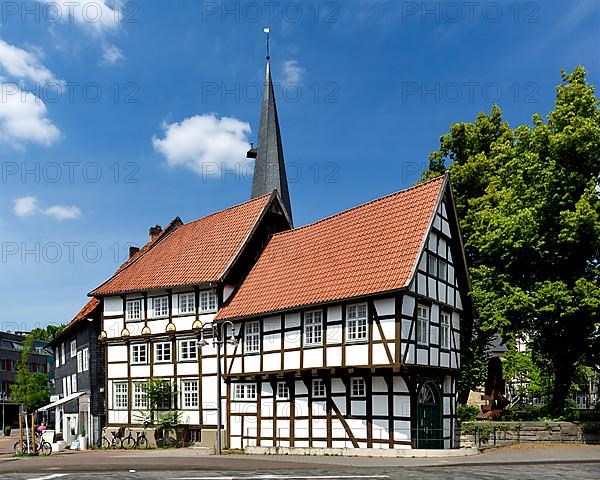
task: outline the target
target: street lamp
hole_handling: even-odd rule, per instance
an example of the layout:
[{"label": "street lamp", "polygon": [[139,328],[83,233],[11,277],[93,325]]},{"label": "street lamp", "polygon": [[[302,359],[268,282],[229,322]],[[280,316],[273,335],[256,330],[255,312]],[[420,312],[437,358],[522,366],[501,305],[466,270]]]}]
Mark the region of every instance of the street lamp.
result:
[{"label": "street lamp", "polygon": [[[221,382],[222,378],[221,365],[221,346],[226,344],[237,345],[237,340],[235,337],[235,331],[233,323],[230,321],[217,322],[214,321],[202,324],[200,340],[198,342],[198,349],[210,345],[206,338],[207,334],[210,335],[210,340],[217,353],[217,424],[216,447],[216,454],[221,455],[221,427],[222,421]],[[227,339],[227,327],[231,327],[231,336]]]},{"label": "street lamp", "polygon": [[7,395],[6,394],[3,390],[1,393],[0,391],[0,399],[2,402],[2,433],[4,433],[5,429],[5,403]]}]

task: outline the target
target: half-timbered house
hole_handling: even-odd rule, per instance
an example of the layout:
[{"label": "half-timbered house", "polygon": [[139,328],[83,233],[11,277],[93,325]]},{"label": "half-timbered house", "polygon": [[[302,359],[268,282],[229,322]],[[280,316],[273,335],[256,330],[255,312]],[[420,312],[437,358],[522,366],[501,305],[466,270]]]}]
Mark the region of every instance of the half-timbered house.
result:
[{"label": "half-timbered house", "polygon": [[240,341],[236,347],[227,346],[224,360],[227,382],[227,429],[230,447],[262,446],[344,448],[453,448],[457,372],[460,366],[461,322],[470,321],[469,284],[461,240],[448,177],[441,177],[396,193],[311,224],[275,235],[233,298],[216,315],[217,320],[233,322],[233,329]]}]

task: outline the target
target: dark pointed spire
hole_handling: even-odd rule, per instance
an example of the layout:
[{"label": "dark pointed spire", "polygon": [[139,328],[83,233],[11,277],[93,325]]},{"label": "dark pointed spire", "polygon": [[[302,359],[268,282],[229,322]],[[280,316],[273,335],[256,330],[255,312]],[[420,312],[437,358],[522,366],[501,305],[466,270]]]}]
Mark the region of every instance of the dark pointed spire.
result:
[{"label": "dark pointed spire", "polygon": [[248,153],[248,158],[256,158],[255,164],[251,197],[254,198],[271,192],[276,189],[280,196],[288,215],[291,221],[292,215],[281,137],[274,92],[270,69],[270,58],[268,48],[268,28],[264,28],[267,35],[267,57],[266,72],[258,137],[258,144],[256,149],[251,149]]}]

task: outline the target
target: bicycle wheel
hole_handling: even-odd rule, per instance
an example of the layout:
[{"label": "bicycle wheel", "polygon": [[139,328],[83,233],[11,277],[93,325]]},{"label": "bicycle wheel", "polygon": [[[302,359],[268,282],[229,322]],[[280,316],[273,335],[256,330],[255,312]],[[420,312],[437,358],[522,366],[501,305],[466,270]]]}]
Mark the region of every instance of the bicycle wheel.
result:
[{"label": "bicycle wheel", "polygon": [[51,454],[52,452],[52,446],[49,442],[45,441],[42,441],[41,443],[40,450],[42,454],[42,455],[47,456]]},{"label": "bicycle wheel", "polygon": [[128,450],[132,449],[136,446],[136,442],[135,441],[131,435],[129,435],[122,440],[121,444],[121,448],[123,448]]},{"label": "bicycle wheel", "polygon": [[13,450],[15,454],[19,455],[24,453],[25,450],[26,452],[26,447],[25,442],[17,441],[16,441],[13,446]]},{"label": "bicycle wheel", "polygon": [[106,449],[112,448],[111,447],[112,445],[110,441],[105,437],[103,437],[101,443],[101,448]]},{"label": "bicycle wheel", "polygon": [[145,449],[149,448],[149,443],[146,438],[145,436],[143,437],[139,437],[136,443],[136,448]]}]

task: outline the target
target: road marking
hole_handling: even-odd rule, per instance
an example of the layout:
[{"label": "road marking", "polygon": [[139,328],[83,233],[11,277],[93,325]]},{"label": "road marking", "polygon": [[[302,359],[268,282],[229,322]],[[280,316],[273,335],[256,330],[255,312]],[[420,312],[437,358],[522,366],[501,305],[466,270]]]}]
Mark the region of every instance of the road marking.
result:
[{"label": "road marking", "polygon": [[334,480],[357,479],[375,479],[390,478],[389,475],[311,475],[299,476],[277,475],[259,475],[257,476],[240,476],[236,477],[232,476],[190,477],[174,477],[170,480],[250,480],[254,479],[259,480],[309,480]]},{"label": "road marking", "polygon": [[61,474],[53,474],[41,477],[36,477],[28,479],[29,480],[50,480],[58,478],[67,476],[69,474],[63,473]]}]

